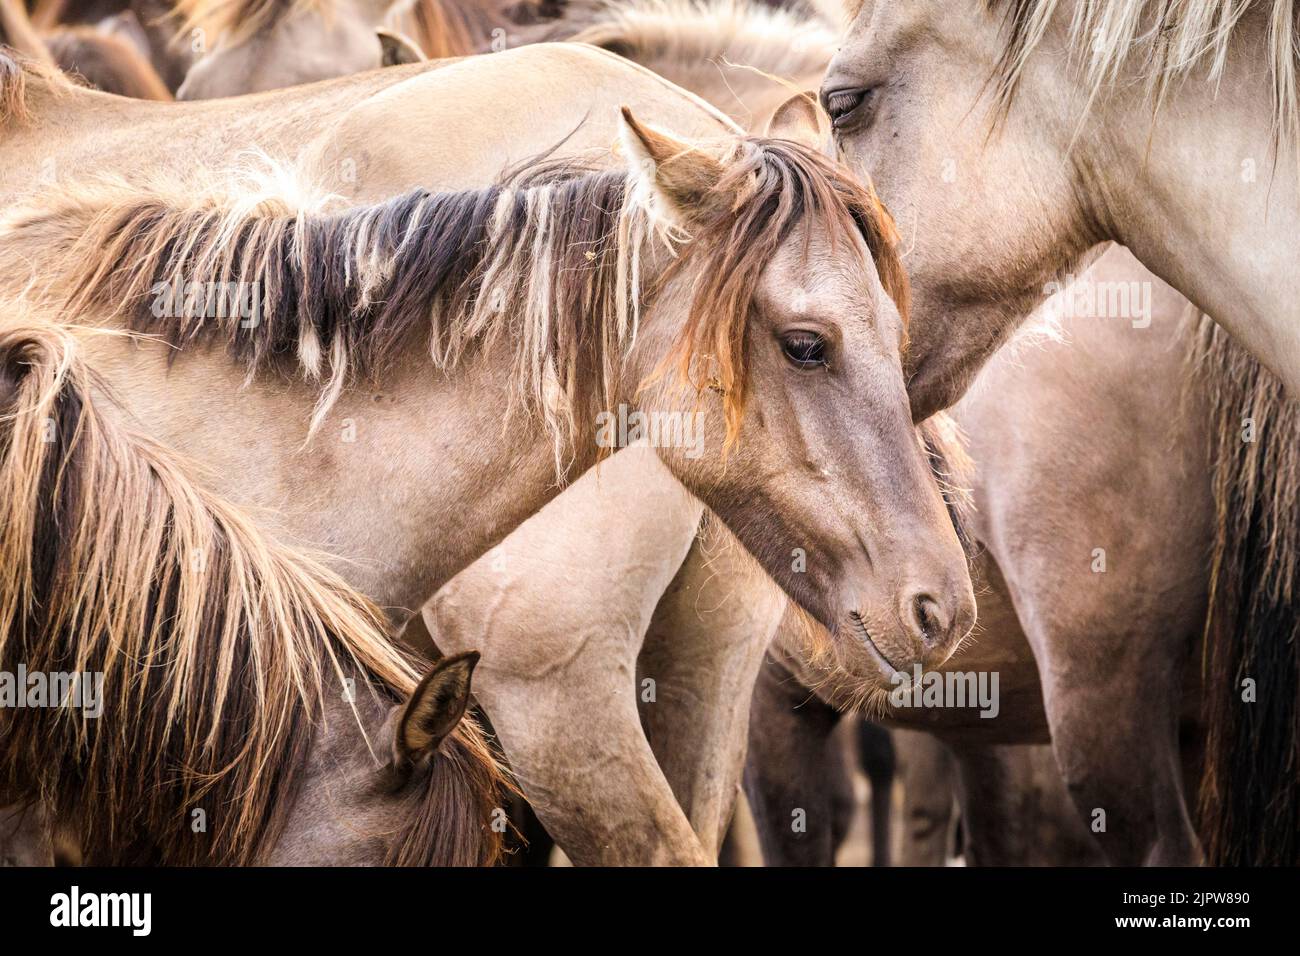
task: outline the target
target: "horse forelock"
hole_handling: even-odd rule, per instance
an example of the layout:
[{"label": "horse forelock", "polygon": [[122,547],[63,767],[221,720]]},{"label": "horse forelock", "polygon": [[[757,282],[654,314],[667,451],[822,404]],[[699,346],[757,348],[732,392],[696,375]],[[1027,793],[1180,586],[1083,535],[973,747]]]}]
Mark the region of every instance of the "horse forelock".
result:
[{"label": "horse forelock", "polygon": [[[342,692],[348,677],[401,697],[416,686],[416,670],[387,633],[378,610],[314,557],[270,541],[247,516],[194,482],[188,465],[169,450],[121,426],[79,355],[79,344],[69,329],[8,311],[0,328],[6,399],[0,411],[0,558],[0,669],[31,674],[76,674],[99,687],[98,715],[71,708],[7,709],[0,756],[0,789],[44,801],[80,832],[87,860],[107,862],[255,863],[274,845],[291,809],[325,694]],[[503,774],[473,724],[460,727],[448,741],[462,766],[438,798],[453,811],[471,797],[481,805]],[[480,826],[469,827],[463,810],[456,818],[467,830],[454,838],[490,848],[495,839]]]},{"label": "horse forelock", "polygon": [[[869,185],[864,185],[819,152],[788,140],[751,136],[739,141],[723,162],[727,172],[714,190],[723,197],[736,197],[728,210],[691,225],[691,252],[680,260],[680,264],[695,263],[701,276],[684,330],[675,349],[666,357],[656,375],[675,368],[679,379],[698,389],[711,388],[723,392],[729,444],[737,436],[745,405],[748,385],[744,351],[749,316],[763,269],[800,224],[811,218],[833,246],[863,240],[887,294],[893,299],[906,326],[909,310],[908,281],[899,256],[893,222]],[[805,243],[813,232],[805,231]]]}]

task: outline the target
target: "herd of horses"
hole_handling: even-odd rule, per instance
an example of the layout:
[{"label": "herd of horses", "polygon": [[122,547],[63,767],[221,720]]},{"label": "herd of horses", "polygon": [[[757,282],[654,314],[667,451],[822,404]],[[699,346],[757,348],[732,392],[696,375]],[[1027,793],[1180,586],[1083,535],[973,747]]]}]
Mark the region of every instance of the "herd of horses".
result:
[{"label": "herd of horses", "polygon": [[[844,832],[846,757],[836,727],[864,716],[915,745],[905,799],[953,801],[938,765],[951,761],[967,863],[1295,864],[1300,857],[1300,424],[1288,395],[1300,382],[1300,275],[1286,250],[1300,225],[1300,25],[1290,0],[196,0],[0,0],[0,672],[100,674],[106,699],[97,717],[69,706],[0,708],[0,857],[24,863],[489,865],[519,858],[520,830],[545,834],[577,864],[716,864],[743,789],[767,864],[831,865]],[[913,671],[998,675],[996,717],[965,707],[902,707],[890,694]],[[598,442],[595,422],[615,408],[700,422],[701,445]]]}]

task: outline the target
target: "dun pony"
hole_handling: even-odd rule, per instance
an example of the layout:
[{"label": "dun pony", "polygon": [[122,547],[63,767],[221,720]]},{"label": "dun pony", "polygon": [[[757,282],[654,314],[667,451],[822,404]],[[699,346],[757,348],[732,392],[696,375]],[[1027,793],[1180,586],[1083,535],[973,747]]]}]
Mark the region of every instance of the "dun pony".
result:
[{"label": "dun pony", "polygon": [[[598,171],[574,162],[538,161],[486,188],[439,193],[419,188],[375,204],[346,208],[310,189],[292,200],[278,187],[150,192],[110,186],[70,190],[38,207],[15,212],[0,228],[7,240],[0,256],[50,256],[39,271],[52,279],[55,298],[74,313],[115,316],[135,330],[159,334],[175,346],[221,339],[251,373],[288,362],[323,387],[313,424],[318,423],[351,378],[380,370],[412,335],[424,336],[434,366],[447,371],[504,336],[515,350],[514,402],[542,418],[556,442],[557,467],[577,445],[578,422],[593,422],[618,389],[623,348],[634,339],[642,311],[662,283],[692,268],[694,305],[664,366],[698,391],[710,386],[724,392],[729,441],[738,429],[746,392],[744,333],[761,270],[806,214],[825,219],[834,236],[863,235],[885,288],[907,315],[907,286],[892,222],[873,192],[806,147],[778,139],[736,138],[719,147],[727,173],[712,189],[726,201],[706,202],[692,212],[692,234],[685,234],[635,171]],[[235,283],[259,289],[257,320],[157,315],[158,290],[210,282]],[[643,274],[657,276],[644,290]]]}]

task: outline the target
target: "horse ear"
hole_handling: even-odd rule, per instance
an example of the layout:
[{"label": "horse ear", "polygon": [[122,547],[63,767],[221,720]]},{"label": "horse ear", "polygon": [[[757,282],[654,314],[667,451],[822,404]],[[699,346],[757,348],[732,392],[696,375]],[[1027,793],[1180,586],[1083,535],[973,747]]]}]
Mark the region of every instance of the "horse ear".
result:
[{"label": "horse ear", "polygon": [[421,62],[427,60],[422,51],[414,41],[399,32],[380,27],[376,32],[381,45],[381,66],[386,67]]},{"label": "horse ear", "polygon": [[626,106],[622,110],[621,139],[631,172],[649,187],[671,214],[681,222],[688,221],[720,198],[713,192],[725,172],[721,162],[698,147],[640,123]]},{"label": "horse ear", "polygon": [[830,129],[828,119],[817,103],[815,93],[805,92],[791,97],[776,110],[769,121],[765,134],[768,138],[779,138],[799,143],[819,152],[823,150],[830,137]]},{"label": "horse ear", "polygon": [[407,703],[396,726],[395,752],[400,761],[414,763],[436,751],[442,741],[461,720],[469,704],[472,673],[481,656],[476,650],[440,659],[422,680]]}]

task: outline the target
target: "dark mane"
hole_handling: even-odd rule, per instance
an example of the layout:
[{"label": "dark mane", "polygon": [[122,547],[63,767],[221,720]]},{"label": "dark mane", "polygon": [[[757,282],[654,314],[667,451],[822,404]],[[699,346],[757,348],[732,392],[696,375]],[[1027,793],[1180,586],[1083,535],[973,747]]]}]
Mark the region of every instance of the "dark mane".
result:
[{"label": "dark mane", "polygon": [[[487,188],[438,193],[419,188],[378,203],[333,211],[289,205],[280,195],[142,191],[114,187],[75,192],[9,218],[7,242],[54,260],[41,266],[69,313],[119,316],[131,329],[158,334],[177,347],[220,341],[251,371],[288,363],[323,385],[315,425],[350,379],[383,368],[412,334],[425,336],[435,365],[448,369],[503,336],[515,347],[516,386],[527,409],[545,419],[559,446],[573,447],[578,425],[609,406],[620,371],[622,346],[635,331],[641,308],[654,289],[640,289],[640,260],[649,237],[665,228],[632,192],[628,173],[594,171],[571,162],[543,161]],[[731,141],[725,163],[730,172],[717,189],[743,197],[707,222],[694,225],[672,269],[696,268],[703,276],[671,362],[697,389],[716,379],[725,391],[729,427],[737,427],[745,399],[744,332],[761,270],[805,215],[824,219],[832,239],[863,236],[885,288],[907,317],[907,287],[892,222],[874,193],[817,152],[784,140],[749,138]],[[249,292],[257,314],[245,319],[207,295],[197,311],[186,301],[190,287],[209,293],[214,285]]]},{"label": "dark mane", "polygon": [[[51,705],[0,709],[0,800],[40,802],[77,833],[87,862],[121,864],[247,864],[260,862],[275,844],[292,809],[326,694],[340,694],[345,677],[393,702],[411,694],[417,670],[384,627],[379,610],[311,556],[270,541],[241,512],[192,481],[185,462],[167,449],[124,428],[100,406],[92,372],[82,364],[74,336],[58,326],[10,313],[0,336],[0,672],[100,674],[99,712]],[[476,725],[463,722],[443,744],[427,788],[412,796],[392,851],[396,860],[446,864],[489,863],[500,849],[499,837],[485,824],[503,775]],[[203,811],[205,828],[194,828],[195,811]]]}]

